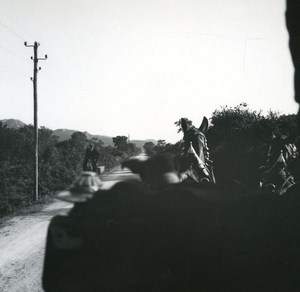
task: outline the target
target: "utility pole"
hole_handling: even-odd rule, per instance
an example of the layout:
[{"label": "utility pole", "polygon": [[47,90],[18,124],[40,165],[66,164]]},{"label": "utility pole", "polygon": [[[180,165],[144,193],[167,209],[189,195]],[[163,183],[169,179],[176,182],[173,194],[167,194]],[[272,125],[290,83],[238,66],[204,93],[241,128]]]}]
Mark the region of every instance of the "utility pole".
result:
[{"label": "utility pole", "polygon": [[38,65],[38,61],[40,60],[44,60],[48,59],[46,54],[44,58],[38,58],[38,48],[40,44],[36,42],[35,41],[33,45],[28,45],[26,41],[24,44],[27,47],[33,47],[34,51],[34,56],[30,58],[32,59],[34,64],[33,73],[33,77],[31,77],[31,79],[33,83],[33,90],[34,112],[34,143],[35,147],[34,156],[34,194],[36,202],[39,198],[38,181],[38,110],[37,89],[37,74],[40,69],[41,71],[41,69]]},{"label": "utility pole", "polygon": [[130,146],[131,148],[130,143],[130,134],[128,134],[128,136],[127,143],[129,147],[129,152],[128,150],[129,159],[131,156],[131,151]]}]

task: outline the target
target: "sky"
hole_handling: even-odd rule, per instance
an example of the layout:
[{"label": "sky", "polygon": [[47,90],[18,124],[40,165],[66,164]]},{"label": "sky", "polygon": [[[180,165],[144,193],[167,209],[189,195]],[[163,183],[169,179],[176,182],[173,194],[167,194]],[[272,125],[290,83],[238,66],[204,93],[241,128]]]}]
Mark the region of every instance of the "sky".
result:
[{"label": "sky", "polygon": [[29,58],[33,55],[33,49],[24,46],[24,42],[32,44],[36,41],[40,43],[38,54],[41,59],[46,53],[49,59],[38,62],[41,69],[38,74],[38,124],[51,129],[68,128],[106,136],[130,135],[130,139],[161,139],[174,143],[182,138],[173,122],[187,116],[198,127],[204,116],[210,118],[214,110],[226,105],[233,106],[246,102],[251,110],[262,110],[266,114],[270,109],[285,114],[297,113],[297,105],[294,101],[293,82],[293,68],[288,47],[288,35],[285,24],[285,0],[89,0],[0,0],[0,119],[16,118],[26,123],[33,123],[33,88],[31,80],[34,62]]}]

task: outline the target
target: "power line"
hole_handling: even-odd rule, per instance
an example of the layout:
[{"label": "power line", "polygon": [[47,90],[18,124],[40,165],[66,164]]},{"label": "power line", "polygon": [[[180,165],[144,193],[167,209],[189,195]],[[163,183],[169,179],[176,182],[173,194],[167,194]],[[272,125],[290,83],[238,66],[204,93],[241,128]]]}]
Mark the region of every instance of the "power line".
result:
[{"label": "power line", "polygon": [[6,48],[1,45],[0,44],[0,48],[5,51],[17,57],[22,59],[24,61],[30,64],[31,64],[31,62],[25,58],[21,56]]},{"label": "power line", "polygon": [[28,75],[18,70],[17,70],[14,68],[6,66],[4,66],[0,64],[0,68],[4,68],[4,69],[14,73],[16,73],[21,76],[26,77],[28,77]]},{"label": "power line", "polygon": [[11,29],[6,25],[1,22],[0,21],[0,25],[6,29],[14,35],[23,41],[25,41],[25,39]]}]

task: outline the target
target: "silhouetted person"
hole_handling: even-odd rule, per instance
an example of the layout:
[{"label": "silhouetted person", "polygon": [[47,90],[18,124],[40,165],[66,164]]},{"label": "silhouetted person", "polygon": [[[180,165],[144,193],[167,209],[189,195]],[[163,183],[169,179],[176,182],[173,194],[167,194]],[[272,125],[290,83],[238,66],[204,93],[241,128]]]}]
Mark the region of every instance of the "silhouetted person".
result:
[{"label": "silhouetted person", "polygon": [[95,149],[93,144],[91,144],[87,147],[83,164],[83,171],[92,171],[97,172],[97,163],[99,158],[99,154],[97,150]]}]

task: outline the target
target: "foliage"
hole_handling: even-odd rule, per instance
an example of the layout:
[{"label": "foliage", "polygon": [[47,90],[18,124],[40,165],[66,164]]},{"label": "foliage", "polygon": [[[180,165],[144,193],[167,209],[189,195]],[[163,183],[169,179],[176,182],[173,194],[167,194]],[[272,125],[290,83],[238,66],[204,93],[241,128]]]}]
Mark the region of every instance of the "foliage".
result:
[{"label": "foliage", "polygon": [[121,151],[125,151],[127,148],[128,140],[127,142],[128,138],[125,136],[117,136],[112,138],[113,142],[115,145],[116,149],[120,150]]},{"label": "foliage", "polygon": [[[178,127],[177,133],[179,133],[183,131],[182,128],[181,123],[181,119],[178,119],[180,120],[174,122],[175,126]],[[187,118],[182,118],[185,119],[188,129],[191,125],[192,127],[192,121]]]},{"label": "foliage", "polygon": [[151,157],[155,156],[157,154],[165,154],[167,153],[176,156],[180,156],[181,150],[181,141],[178,142],[174,144],[170,143],[166,143],[166,141],[164,140],[158,140],[156,145],[152,142],[146,142],[143,147],[147,155]]},{"label": "foliage", "polygon": [[154,150],[155,144],[153,142],[149,141],[150,142],[146,142],[143,146],[143,148],[146,154],[151,157],[155,155],[155,151]]},{"label": "foliage", "polygon": [[123,161],[131,157],[132,156],[137,155],[142,151],[133,143],[129,142],[127,137],[125,136],[117,136],[112,138],[113,142],[115,145],[114,155],[117,159],[119,161]]},{"label": "foliage", "polygon": [[280,115],[271,111],[264,117],[260,111],[249,110],[247,104],[243,103],[234,107],[228,107],[226,106],[214,111],[211,118],[211,125],[207,134],[211,157],[214,162],[215,166],[216,177],[219,182],[225,182],[229,180],[237,180],[248,186],[257,186],[259,178],[259,166],[264,165],[267,155],[268,148],[272,138],[272,134],[281,135],[285,134],[293,140],[296,136],[297,131],[296,124],[296,115]]},{"label": "foliage", "polygon": [[[41,199],[53,196],[53,194],[60,190],[69,188],[70,185],[82,170],[85,153],[87,145],[91,143],[95,145],[95,149],[99,152],[99,165],[103,165],[107,171],[119,163],[119,159],[118,154],[122,157],[129,157],[129,155],[136,155],[139,150],[131,143],[127,143],[127,137],[124,144],[124,138],[116,139],[117,147],[104,146],[102,141],[96,138],[88,139],[85,133],[79,132],[74,132],[69,140],[59,142],[58,137],[54,135],[53,131],[42,126],[39,130],[39,195]],[[0,123],[0,216],[33,203],[34,199],[33,192],[34,152],[34,129],[32,125],[22,127],[18,129],[12,129]]]},{"label": "foliage", "polygon": [[168,143],[166,144],[163,151],[161,152],[168,153],[169,153],[176,156],[180,156],[180,155],[182,151],[182,141],[179,141],[174,144],[170,143]]}]

